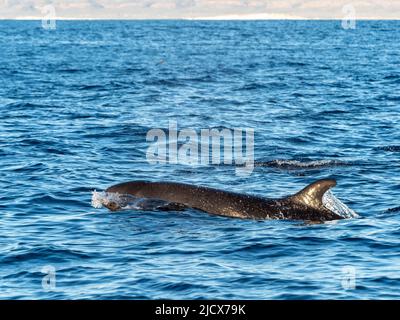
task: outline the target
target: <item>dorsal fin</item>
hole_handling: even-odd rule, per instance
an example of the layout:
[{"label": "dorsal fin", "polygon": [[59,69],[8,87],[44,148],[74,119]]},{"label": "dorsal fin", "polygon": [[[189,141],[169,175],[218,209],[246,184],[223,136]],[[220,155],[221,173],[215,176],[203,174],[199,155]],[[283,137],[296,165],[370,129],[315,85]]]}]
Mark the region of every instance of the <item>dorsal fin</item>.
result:
[{"label": "dorsal fin", "polygon": [[336,180],[332,179],[323,179],[315,182],[309,185],[290,198],[295,201],[310,207],[319,208],[323,205],[322,199],[324,194],[332,187],[336,186]]}]

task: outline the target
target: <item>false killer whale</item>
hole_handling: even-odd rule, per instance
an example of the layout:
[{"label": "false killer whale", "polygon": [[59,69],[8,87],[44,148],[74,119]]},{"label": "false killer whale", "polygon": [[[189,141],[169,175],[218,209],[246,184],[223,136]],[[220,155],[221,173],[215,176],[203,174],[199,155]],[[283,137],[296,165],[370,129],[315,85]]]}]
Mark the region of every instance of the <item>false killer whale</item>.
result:
[{"label": "false killer whale", "polygon": [[[279,199],[267,199],[262,197],[231,192],[212,188],[181,183],[166,182],[133,181],[114,185],[105,190],[108,193],[114,193],[124,196],[126,200],[131,197],[143,199],[161,201],[160,209],[164,209],[181,210],[182,208],[189,207],[207,212],[212,214],[231,217],[253,219],[282,219],[316,221],[325,221],[342,219],[345,218],[333,212],[323,205],[323,196],[328,190],[336,185],[335,179],[321,179],[309,185],[294,195]],[[113,211],[121,209],[121,205],[111,201],[104,205],[109,209]]]}]

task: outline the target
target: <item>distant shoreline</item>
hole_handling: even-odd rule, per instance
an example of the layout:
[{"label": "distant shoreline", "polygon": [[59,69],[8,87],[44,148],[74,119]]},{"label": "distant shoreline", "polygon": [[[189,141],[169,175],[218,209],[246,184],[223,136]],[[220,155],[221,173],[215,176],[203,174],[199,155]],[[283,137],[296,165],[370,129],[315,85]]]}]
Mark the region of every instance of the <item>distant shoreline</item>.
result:
[{"label": "distant shoreline", "polygon": [[[71,18],[61,17],[54,20],[61,21],[340,21],[344,18],[331,18],[327,19],[323,18],[271,18],[265,19],[259,18],[253,19],[241,18],[243,19],[235,18],[211,18],[213,17],[205,18],[154,18],[150,19],[144,18]],[[23,17],[19,18],[0,18],[0,21],[40,21],[46,18],[42,17]],[[395,19],[383,18],[357,18],[357,21],[400,21],[400,17]]]}]

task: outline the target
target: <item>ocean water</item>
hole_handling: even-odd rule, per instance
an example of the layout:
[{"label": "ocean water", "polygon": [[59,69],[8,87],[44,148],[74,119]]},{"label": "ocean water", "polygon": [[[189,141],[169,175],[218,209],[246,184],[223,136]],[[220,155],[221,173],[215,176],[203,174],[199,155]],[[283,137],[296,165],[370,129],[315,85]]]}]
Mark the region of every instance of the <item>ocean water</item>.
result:
[{"label": "ocean water", "polygon": [[[40,21],[0,21],[0,299],[298,299],[383,299],[400,297],[400,140],[399,122],[400,118],[400,21],[358,21],[355,30],[342,29],[340,21],[57,21],[57,30],[43,30]],[[335,178],[339,184],[332,191],[339,200],[357,213],[360,217],[321,224],[312,224],[295,221],[252,221],[213,216],[194,210],[179,212],[126,210],[110,213],[107,209],[91,207],[92,191],[100,192],[112,184],[135,179],[178,181],[269,197],[285,197],[319,178]],[[146,133],[153,128],[167,128],[170,120],[178,122],[179,128],[254,128],[255,169],[250,176],[238,176],[233,165],[150,164],[146,159]]]}]

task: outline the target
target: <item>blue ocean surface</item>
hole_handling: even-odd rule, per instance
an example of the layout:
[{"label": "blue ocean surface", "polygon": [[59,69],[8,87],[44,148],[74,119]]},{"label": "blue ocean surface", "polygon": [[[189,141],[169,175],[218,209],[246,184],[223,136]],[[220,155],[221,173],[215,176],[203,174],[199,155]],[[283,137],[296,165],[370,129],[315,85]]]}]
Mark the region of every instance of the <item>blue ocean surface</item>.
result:
[{"label": "blue ocean surface", "polygon": [[[40,21],[0,21],[0,299],[379,299],[400,298],[400,69],[400,21],[357,21],[356,29],[343,29],[339,21],[58,21],[56,30],[44,30]],[[214,216],[192,209],[176,212],[129,210],[115,212],[91,206],[93,190],[100,192],[111,185],[128,180],[177,181],[268,197],[281,197],[294,193],[319,178],[335,178],[338,183],[332,193],[361,217],[319,224],[279,220],[256,221]],[[149,146],[146,135],[153,128],[168,129],[169,121],[177,121],[179,128],[190,128],[198,131],[204,128],[254,128],[256,165],[251,175],[237,176],[234,165],[150,164],[145,157]]]}]

